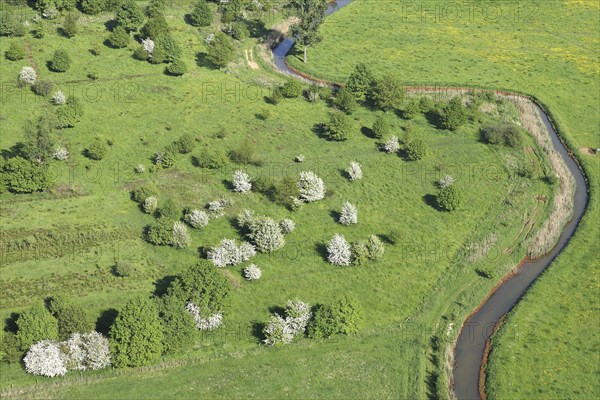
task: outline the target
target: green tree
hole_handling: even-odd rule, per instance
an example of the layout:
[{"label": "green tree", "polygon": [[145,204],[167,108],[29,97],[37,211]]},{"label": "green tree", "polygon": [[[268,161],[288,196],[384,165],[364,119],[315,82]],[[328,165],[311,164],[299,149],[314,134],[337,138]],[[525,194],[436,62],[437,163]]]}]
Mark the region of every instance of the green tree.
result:
[{"label": "green tree", "polygon": [[34,121],[27,121],[24,128],[24,137],[23,144],[21,148],[21,153],[26,159],[40,163],[47,163],[52,157],[55,146],[55,142],[53,138],[54,129],[57,124],[56,118],[51,114],[47,114]]},{"label": "green tree", "polygon": [[0,12],[0,36],[15,37],[20,37],[25,35],[26,31],[24,24],[20,21],[16,15],[11,7],[3,7],[2,12]]},{"label": "green tree", "polygon": [[408,143],[407,147],[406,152],[407,159],[411,161],[415,161],[423,159],[426,155],[426,146],[422,140],[413,140]]},{"label": "green tree", "polygon": [[136,31],[143,22],[145,17],[142,10],[134,0],[126,0],[118,6],[116,13],[116,18],[117,24],[123,27],[126,31],[131,32]]},{"label": "green tree", "polygon": [[163,63],[167,61],[167,55],[164,49],[160,46],[156,45],[149,59],[152,64],[159,64]]},{"label": "green tree", "polygon": [[156,42],[161,36],[170,35],[170,28],[163,14],[157,14],[147,20],[146,24],[141,28],[140,32],[141,38],[150,38]]},{"label": "green tree", "polygon": [[371,71],[365,64],[361,63],[355,65],[354,69],[348,79],[346,87],[355,95],[358,100],[365,100],[366,96],[370,89],[375,79]]},{"label": "green tree", "polygon": [[348,334],[356,334],[363,327],[364,321],[364,310],[361,304],[355,299],[346,296],[334,302],[332,306],[332,313],[337,321],[338,331],[339,333]]},{"label": "green tree", "polygon": [[307,47],[320,41],[320,36],[318,30],[325,18],[325,14],[328,6],[326,0],[289,0],[285,7],[291,14],[299,19],[299,22],[295,24],[290,28],[293,35],[297,40],[299,44],[303,46],[304,55],[303,60],[305,64],[307,61]]},{"label": "green tree", "polygon": [[338,92],[333,101],[334,106],[348,114],[352,114],[356,109],[358,105],[355,95],[347,88],[341,88]]},{"label": "green tree", "polygon": [[193,151],[196,145],[196,142],[194,138],[191,134],[187,133],[184,133],[175,143],[178,149],[179,153],[183,154],[187,154]]},{"label": "green tree", "polygon": [[344,113],[335,109],[330,115],[330,120],[326,127],[326,135],[329,139],[337,141],[343,141],[349,139],[352,128],[352,123],[349,117]]},{"label": "green tree", "polygon": [[46,25],[43,20],[39,20],[34,28],[33,27],[32,33],[33,37],[39,39],[44,38],[46,34]]},{"label": "green tree", "polygon": [[145,50],[143,46],[140,45],[134,50],[133,57],[138,60],[143,61],[147,61],[149,57],[149,53]]},{"label": "green tree", "polygon": [[113,356],[112,361],[116,367],[136,367],[150,364],[159,358],[163,351],[163,344],[164,334],[157,307],[150,300],[138,298],[128,301],[118,314],[110,330],[109,339]]},{"label": "green tree", "polygon": [[158,218],[156,222],[146,227],[146,232],[145,237],[146,241],[152,244],[159,246],[165,246],[170,244],[172,240],[173,235],[172,233],[174,221],[166,218]]},{"label": "green tree", "polygon": [[146,8],[146,15],[151,18],[164,13],[165,9],[165,0],[151,0]]},{"label": "green tree", "polygon": [[37,303],[25,311],[20,314],[16,322],[18,328],[17,332],[17,336],[22,350],[26,350],[32,345],[39,341],[47,339],[54,340],[58,339],[58,322],[41,303]]},{"label": "green tree", "polygon": [[116,26],[113,30],[109,35],[107,39],[109,44],[114,48],[123,48],[127,47],[130,42],[130,36],[126,30],[121,26]]},{"label": "green tree", "polygon": [[163,337],[164,351],[165,354],[171,354],[190,346],[192,344],[197,332],[193,317],[185,308],[186,302],[177,297],[167,295],[160,299],[159,308],[159,313],[164,333]]},{"label": "green tree", "polygon": [[74,333],[86,333],[91,331],[95,328],[93,323],[83,308],[79,305],[74,304],[61,296],[55,296],[49,300],[49,310],[56,319],[58,323],[58,334],[60,340],[65,340]]},{"label": "green tree", "polygon": [[216,32],[213,39],[207,46],[207,60],[216,67],[222,68],[227,66],[233,59],[235,55],[235,48],[230,37],[222,32]]},{"label": "green tree", "polygon": [[8,50],[5,53],[6,58],[12,61],[16,61],[21,60],[26,57],[25,56],[25,51],[22,42],[18,41],[13,41],[10,45]]},{"label": "green tree", "polygon": [[468,118],[468,114],[467,110],[464,106],[461,98],[457,96],[453,98],[447,103],[439,110],[440,127],[444,129],[455,130],[466,123]]},{"label": "green tree", "polygon": [[303,89],[303,88],[302,84],[298,81],[294,79],[289,79],[281,88],[281,92],[285,98],[296,98],[302,95]]},{"label": "green tree", "polygon": [[71,63],[71,59],[67,52],[63,49],[59,49],[54,52],[52,59],[50,63],[50,67],[53,71],[58,72],[65,72],[69,70]]},{"label": "green tree", "polygon": [[30,161],[21,157],[15,157],[2,162],[0,180],[5,188],[14,193],[30,193],[38,191],[43,191],[47,189],[51,186],[52,181],[46,164],[41,164],[35,161]]},{"label": "green tree", "polygon": [[387,111],[401,109],[406,93],[405,89],[400,80],[397,76],[391,74],[387,74],[374,80],[368,94],[368,100],[376,107],[382,110]]},{"label": "green tree", "polygon": [[103,159],[108,153],[108,146],[106,142],[100,138],[96,138],[88,147],[86,150],[86,156],[90,159],[99,161]]},{"label": "green tree", "polygon": [[171,62],[181,57],[182,52],[181,48],[177,42],[171,34],[164,34],[159,36],[155,42],[156,44],[156,48],[165,50],[165,57],[166,61]]},{"label": "green tree", "polygon": [[421,108],[420,103],[416,100],[414,99],[410,99],[412,100],[406,102],[402,109],[402,116],[407,119],[414,119],[421,112]]},{"label": "green tree", "polygon": [[377,116],[372,128],[373,134],[375,138],[380,139],[386,136],[390,133],[390,128],[388,123],[387,120],[384,115],[381,115]]},{"label": "green tree", "polygon": [[463,197],[462,193],[455,185],[451,185],[445,187],[440,190],[437,196],[437,203],[439,207],[443,210],[448,211],[452,211],[460,207],[462,203]]},{"label": "green tree", "polygon": [[213,13],[211,9],[206,0],[199,0],[195,5],[193,11],[186,17],[191,26],[200,27],[208,26],[212,24],[214,18]]},{"label": "green tree", "polygon": [[107,4],[106,0],[80,0],[80,7],[83,12],[90,15],[95,15],[106,10],[107,8]]},{"label": "green tree", "polygon": [[77,34],[78,30],[78,14],[71,12],[66,15],[63,23],[62,30],[65,36],[69,38],[73,37]]},{"label": "green tree", "polygon": [[57,122],[56,126],[60,128],[67,128],[74,127],[76,123],[80,121],[83,115],[83,107],[77,98],[73,96],[71,96],[67,99],[66,104],[56,108],[56,112]]}]

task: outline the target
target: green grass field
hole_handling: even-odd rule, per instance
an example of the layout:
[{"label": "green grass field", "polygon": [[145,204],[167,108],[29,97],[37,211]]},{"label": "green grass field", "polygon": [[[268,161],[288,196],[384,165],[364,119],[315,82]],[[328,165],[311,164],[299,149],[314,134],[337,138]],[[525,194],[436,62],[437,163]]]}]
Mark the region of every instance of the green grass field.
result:
[{"label": "green grass field", "polygon": [[[268,70],[251,70],[244,62],[243,51],[257,44],[252,38],[238,45],[237,60],[226,73],[196,65],[197,53],[203,51],[202,39],[211,29],[196,30],[183,22],[187,2],[170,3],[166,16],[183,48],[190,72],[178,79],[163,74],[164,67],[133,60],[130,49],[104,49],[99,57],[88,50],[107,35],[104,25],[111,15],[86,16],[80,34],[69,40],[53,32],[41,40],[25,37],[40,73],[82,100],[86,113],[77,127],[59,132],[72,157],[66,163],[52,162],[57,182],[52,192],[28,195],[0,194],[2,241],[21,240],[46,231],[62,237],[40,253],[3,253],[0,274],[0,316],[4,319],[43,298],[62,291],[81,304],[95,317],[137,295],[150,296],[164,277],[174,275],[198,260],[199,247],[239,235],[229,219],[246,208],[277,218],[290,217],[298,224],[283,250],[253,259],[264,271],[259,282],[244,282],[240,266],[223,270],[235,287],[222,330],[200,337],[192,349],[145,368],[76,373],[52,380],[28,376],[20,365],[0,364],[0,390],[3,396],[29,398],[217,397],[406,398],[445,393],[442,383],[429,378],[443,366],[430,363],[432,335],[441,336],[442,343],[449,344],[465,310],[483,298],[492,285],[524,255],[527,243],[513,243],[527,215],[533,211],[535,195],[552,196],[551,188],[537,179],[509,179],[509,164],[530,159],[521,151],[490,147],[478,141],[478,125],[468,124],[454,134],[436,130],[422,115],[412,122],[412,134],[427,142],[429,154],[424,161],[412,162],[377,151],[377,141],[361,133],[361,128],[371,126],[377,114],[361,107],[352,117],[355,127],[352,139],[342,143],[327,142],[312,131],[315,124],[326,121],[329,108],[325,103],[311,104],[301,99],[287,100],[276,106],[264,102],[273,84],[283,79]],[[154,173],[134,174],[133,167],[141,162],[148,169],[152,155],[185,133],[192,133],[200,146],[233,149],[246,138],[256,144],[256,156],[266,164],[247,170],[252,177],[296,175],[300,170],[313,170],[323,178],[332,195],[293,214],[258,194],[235,195],[223,184],[239,166],[232,164],[214,173],[194,167],[189,156],[179,156],[174,167]],[[259,344],[255,329],[269,317],[269,309],[295,297],[313,304],[330,301],[347,292],[359,299],[367,311],[366,327],[358,336],[318,340],[301,339],[282,349],[268,349]],[[223,195],[235,201],[227,216],[192,234],[192,246],[184,250],[151,246],[141,239],[143,227],[153,221],[129,199],[129,190],[145,181],[154,181],[161,190],[160,199],[171,198],[182,207],[200,207]],[[28,60],[13,62],[2,58],[0,66],[3,94],[1,121],[3,151],[21,141],[23,122],[53,107],[48,100],[12,88],[16,76]],[[394,228],[401,232],[401,243],[387,246],[384,260],[363,267],[337,268],[325,262],[318,249],[338,231],[354,242],[374,233],[384,235]],[[356,9],[370,4],[357,2],[325,22],[326,41],[309,53],[310,68],[331,71],[318,75],[342,80],[356,62],[345,57],[344,47],[337,47],[345,68],[338,73],[321,49],[327,47],[337,19],[352,18]],[[440,213],[427,202],[436,191],[434,182],[448,172],[466,192],[465,207],[453,213]],[[579,119],[541,96],[555,111],[570,138],[583,147],[583,138],[568,130],[571,119],[592,132],[593,124],[581,120],[587,111],[582,107]],[[45,65],[54,50],[66,47],[74,60],[71,70],[64,74],[51,73]],[[358,205],[360,223],[354,227],[342,227],[332,216],[346,200]],[[108,157],[98,162],[83,157],[83,151],[96,136],[113,142]],[[109,271],[116,260],[134,261],[139,271],[131,278],[115,278]],[[353,159],[362,163],[365,179],[351,184],[341,173]],[[477,250],[491,233],[498,239],[482,259],[464,250],[470,243]],[[566,279],[557,267],[577,258],[564,257],[536,288]],[[580,257],[583,269],[594,254],[580,239],[569,249]],[[394,132],[402,137],[409,122],[389,114]],[[589,242],[597,233],[590,216],[585,222]],[[509,104],[498,118],[514,119],[515,111]],[[496,279],[483,279],[474,270],[485,267]],[[0,39],[2,53],[17,39]],[[266,121],[255,117],[267,107],[272,113]],[[544,206],[537,216],[536,228],[548,213]],[[292,162],[299,153],[307,156],[303,165]],[[227,133],[223,139],[214,135],[223,127]],[[532,294],[530,308],[541,307]],[[94,82],[86,77],[91,71],[99,76]],[[502,252],[507,247],[516,247],[512,255]],[[277,15],[265,22],[270,25],[281,18]],[[377,16],[383,9],[373,8],[369,13]],[[537,149],[531,137],[525,145]],[[589,170],[598,160],[587,160]],[[593,101],[594,92],[582,93]],[[565,79],[578,77],[570,71]]]},{"label": "green grass field", "polygon": [[353,3],[326,21],[322,31],[325,40],[309,51],[309,63],[304,66],[299,55],[287,57],[293,66],[321,78],[343,81],[357,62],[366,62],[377,71],[394,71],[409,83],[470,86],[521,91],[535,96],[547,106],[557,120],[562,134],[581,163],[590,181],[591,199],[588,212],[571,244],[537,283],[506,321],[505,327],[494,340],[486,385],[491,398],[594,398],[600,391],[597,380],[599,354],[597,329],[598,323],[598,212],[599,158],[589,155],[586,148],[599,148],[598,120],[600,120],[599,13],[598,3],[587,1],[551,1],[543,4],[501,1],[490,7],[487,21],[476,8],[470,13],[467,3],[455,2],[445,8],[438,2],[412,4],[400,2],[362,1]]}]

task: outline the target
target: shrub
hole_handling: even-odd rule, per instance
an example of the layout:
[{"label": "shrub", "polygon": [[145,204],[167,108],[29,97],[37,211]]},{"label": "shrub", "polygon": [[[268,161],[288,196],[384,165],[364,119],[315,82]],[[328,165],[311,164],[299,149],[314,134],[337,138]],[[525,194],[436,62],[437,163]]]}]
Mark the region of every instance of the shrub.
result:
[{"label": "shrub", "polygon": [[173,226],[172,231],[172,239],[171,244],[175,247],[180,249],[189,247],[191,240],[188,230],[184,223],[180,221],[176,221]]},{"label": "shrub", "polygon": [[368,252],[369,260],[377,260],[382,258],[385,252],[385,248],[383,243],[378,236],[374,235],[370,235],[367,239],[366,247]]},{"label": "shrub", "polygon": [[142,28],[140,30],[140,37],[149,38],[157,42],[163,37],[170,35],[170,29],[166,19],[164,15],[159,13],[149,18]]},{"label": "shrub", "polygon": [[252,183],[250,182],[250,178],[248,174],[247,174],[241,170],[235,170],[233,177],[233,191],[238,192],[245,194],[250,192],[252,187]]},{"label": "shrub", "polygon": [[208,4],[206,0],[199,0],[195,5],[193,10],[187,17],[188,22],[193,26],[198,27],[210,26],[213,21],[213,13]]},{"label": "shrub", "polygon": [[180,208],[170,199],[168,199],[163,202],[162,206],[158,209],[157,214],[157,218],[161,218],[167,221],[175,221],[180,219],[181,213]]},{"label": "shrub", "polygon": [[161,218],[159,220],[146,228],[146,233],[145,237],[148,242],[152,244],[162,246],[167,245],[171,243],[172,237],[173,221],[171,221]]},{"label": "shrub", "polygon": [[305,92],[306,99],[310,102],[314,103],[318,102],[321,98],[321,87],[316,84],[311,84]]},{"label": "shrub", "polygon": [[2,12],[0,15],[0,37],[4,36],[13,37],[19,37],[25,35],[26,31],[24,24],[17,18],[16,14],[13,9],[5,6],[2,10]]},{"label": "shrub", "polygon": [[283,318],[277,314],[273,314],[270,320],[263,329],[263,333],[265,337],[264,342],[266,346],[273,347],[277,347],[281,346],[285,344],[289,344],[293,339],[293,334],[292,330]]},{"label": "shrub", "polygon": [[368,100],[376,107],[382,110],[387,111],[393,110],[401,108],[405,98],[406,92],[399,78],[391,74],[387,74],[382,77],[374,80],[372,83],[368,93]]},{"label": "shrub", "polygon": [[361,241],[352,244],[352,249],[353,263],[360,265],[366,263],[369,259],[369,251],[367,245],[365,241]]},{"label": "shrub", "polygon": [[521,129],[518,125],[511,123],[498,123],[496,124],[488,125],[482,128],[480,133],[483,141],[490,144],[503,144],[510,147],[518,147],[522,145],[523,137]]},{"label": "shrub", "polygon": [[151,214],[155,212],[157,208],[158,204],[158,200],[155,196],[151,196],[147,198],[146,198],[142,204],[145,213]]},{"label": "shrub", "polygon": [[355,95],[347,88],[343,88],[338,91],[336,96],[333,101],[333,105],[339,109],[347,114],[352,114],[356,109],[358,105]]},{"label": "shrub", "polygon": [[143,164],[138,164],[134,169],[135,173],[136,173],[140,174],[145,172],[145,168]]},{"label": "shrub", "polygon": [[281,221],[280,220],[280,225],[281,229],[284,234],[288,234],[294,231],[296,226],[294,221],[290,219],[285,219]]},{"label": "shrub", "polygon": [[427,113],[434,110],[435,108],[435,102],[430,97],[426,96],[422,96],[419,100],[419,108],[420,112],[425,113]]},{"label": "shrub", "polygon": [[234,149],[229,152],[229,156],[232,161],[241,164],[260,164],[260,161],[257,161],[254,156],[255,152],[255,148],[253,144],[248,140],[246,140],[241,143],[237,149]]},{"label": "shrub", "polygon": [[133,56],[136,59],[142,61],[146,61],[149,59],[150,55],[146,49],[142,46],[138,46],[134,51]]},{"label": "shrub", "polygon": [[357,224],[357,208],[349,202],[345,202],[343,206],[340,215],[339,222],[343,225],[349,226],[347,225]]},{"label": "shrub", "polygon": [[69,13],[65,16],[62,28],[62,30],[65,36],[69,38],[73,37],[77,34],[78,30],[78,16],[74,13]]},{"label": "shrub", "polygon": [[57,296],[52,299],[49,304],[49,308],[53,316],[56,318],[58,326],[58,335],[59,339],[64,340],[74,333],[91,331],[93,328],[93,323],[86,313],[84,309],[80,306],[67,301],[63,297]]},{"label": "shrub", "polygon": [[153,183],[149,183],[138,187],[131,192],[131,197],[135,202],[140,203],[144,201],[147,198],[152,196],[157,197],[159,193],[158,189]]},{"label": "shrub", "polygon": [[363,175],[361,167],[359,163],[355,161],[352,161],[347,171],[350,181],[353,181],[362,179]]},{"label": "shrub", "polygon": [[56,109],[57,127],[62,128],[67,128],[74,127],[81,119],[83,115],[83,107],[79,101],[76,97],[70,96],[66,101],[65,105]]},{"label": "shrub", "polygon": [[348,297],[343,297],[332,304],[332,313],[338,322],[338,332],[344,334],[357,334],[364,324],[364,311],[362,305],[355,299]]},{"label": "shrub", "polygon": [[108,339],[97,332],[93,331],[85,334],[74,333],[67,342],[63,343],[63,347],[66,347],[67,368],[78,370],[97,370],[105,368],[110,365],[111,361],[110,347]]},{"label": "shrub", "polygon": [[184,218],[187,223],[193,228],[198,229],[203,228],[207,226],[209,222],[209,215],[204,211],[195,209],[185,214]]},{"label": "shrub", "polygon": [[23,355],[18,338],[14,333],[0,330],[0,361],[3,361],[9,364],[16,364],[20,362]]},{"label": "shrub", "polygon": [[218,328],[222,323],[222,314],[218,313],[212,314],[205,317],[201,312],[199,308],[192,302],[188,302],[186,305],[186,309],[190,314],[193,318],[197,329],[203,331],[212,331]]},{"label": "shrub", "polygon": [[421,140],[413,140],[409,142],[406,151],[406,155],[407,159],[411,161],[415,161],[423,159],[426,155],[426,148],[424,142]]},{"label": "shrub", "polygon": [[175,353],[180,350],[185,349],[192,345],[196,332],[196,328],[194,318],[185,308],[186,302],[178,297],[170,295],[165,295],[159,303],[159,315],[161,323],[163,327],[163,345],[165,354],[170,354]]},{"label": "shrub", "polygon": [[32,33],[33,37],[37,39],[41,39],[45,37],[46,33],[46,24],[41,20],[39,20],[34,28],[33,27]]},{"label": "shrub", "polygon": [[122,261],[118,261],[113,267],[113,272],[117,277],[121,277],[123,278],[131,276],[135,273],[135,268],[134,264],[128,262]]},{"label": "shrub", "polygon": [[142,10],[137,3],[133,0],[124,0],[123,2],[119,2],[117,7],[115,19],[116,19],[118,25],[122,27],[129,32],[136,31],[143,22],[145,18],[145,16]]},{"label": "shrub", "polygon": [[247,38],[250,34],[248,29],[245,23],[243,22],[235,22],[237,23],[233,23],[229,31],[229,34],[234,38],[241,41]]},{"label": "shrub", "polygon": [[407,119],[414,119],[421,112],[421,108],[418,101],[415,99],[411,99],[410,101],[406,102],[402,110],[402,116]]},{"label": "shrub", "polygon": [[224,210],[232,205],[232,201],[230,200],[225,199],[222,199],[214,201],[208,203],[208,209],[210,213],[210,215],[209,215],[211,219],[216,219],[222,217],[224,214]]},{"label": "shrub", "polygon": [[38,191],[43,191],[49,188],[52,182],[47,165],[25,159],[21,157],[15,157],[3,162],[1,169],[2,181],[10,192],[17,193],[30,193]]},{"label": "shrub", "polygon": [[169,147],[163,151],[155,153],[153,159],[153,163],[159,168],[169,168],[173,166],[175,162],[176,158],[176,149]]},{"label": "shrub", "polygon": [[65,72],[69,70],[71,65],[71,59],[67,52],[63,49],[59,49],[54,52],[52,59],[50,62],[50,67],[52,71],[59,72]]},{"label": "shrub", "polygon": [[17,332],[17,336],[22,350],[25,350],[35,343],[47,339],[54,340],[58,339],[58,320],[41,304],[35,304],[20,314],[16,322],[18,328]]},{"label": "shrub", "polygon": [[348,79],[346,87],[355,95],[357,99],[364,100],[374,81],[374,77],[370,70],[365,64],[360,63],[355,65],[354,69]]},{"label": "shrub", "polygon": [[327,246],[328,260],[332,264],[340,266],[349,266],[352,260],[352,256],[350,246],[346,240],[343,235],[335,234]]},{"label": "shrub", "polygon": [[380,139],[385,136],[389,134],[390,130],[390,128],[386,118],[382,115],[378,115],[374,123],[372,128],[373,136],[378,139]]},{"label": "shrub", "polygon": [[26,66],[21,69],[21,71],[19,75],[19,81],[23,83],[28,85],[32,85],[36,82],[37,74],[33,68],[28,66]]},{"label": "shrub", "polygon": [[107,9],[107,0],[81,0],[79,4],[80,7],[83,12],[90,15],[95,15]]},{"label": "shrub", "polygon": [[54,159],[61,161],[68,159],[69,155],[68,151],[65,147],[61,146],[57,146],[55,149],[53,156]]},{"label": "shrub", "polygon": [[[294,201],[298,199],[301,195],[298,183],[292,176],[286,176],[274,184],[273,189],[273,198],[277,203],[282,205],[292,210]],[[312,182],[315,184],[315,188],[314,194],[317,194],[318,189],[316,189],[316,186],[318,186],[317,182]],[[318,177],[315,179],[319,179]]]},{"label": "shrub", "polygon": [[32,85],[32,89],[35,94],[38,95],[45,97],[49,96],[52,91],[54,87],[54,83],[50,80],[47,80],[39,79]]},{"label": "shrub", "polygon": [[446,175],[438,181],[438,184],[439,188],[444,188],[450,186],[455,182],[454,178],[449,175]]},{"label": "shrub", "polygon": [[176,146],[180,154],[187,154],[192,152],[196,146],[196,142],[192,135],[188,133],[186,133],[181,136],[175,143]]},{"label": "shrub", "polygon": [[312,202],[322,200],[325,196],[326,191],[324,183],[315,173],[310,171],[306,172],[302,171],[299,175],[299,178],[297,183],[297,187],[299,191],[300,199],[307,202]]},{"label": "shrub", "polygon": [[101,140],[102,139],[97,138],[90,144],[86,150],[86,156],[93,160],[101,160],[105,158],[108,153],[108,146],[105,141]]},{"label": "shrub", "polygon": [[166,70],[170,75],[177,76],[181,76],[185,74],[188,70],[188,66],[187,65],[182,59],[178,58],[176,58],[168,65]]},{"label": "shrub", "polygon": [[302,95],[303,89],[303,88],[302,84],[298,81],[294,79],[291,79],[286,82],[281,88],[282,95],[286,98],[296,98]]},{"label": "shrub", "polygon": [[193,156],[192,160],[195,166],[203,168],[212,169],[217,169],[222,167],[227,164],[228,160],[227,154],[223,149],[219,148],[203,148],[197,155]]},{"label": "shrub", "polygon": [[8,50],[5,53],[6,58],[12,61],[16,61],[21,60],[26,57],[25,56],[25,51],[23,45],[19,40],[19,42],[13,41],[10,45]]},{"label": "shrub", "polygon": [[294,160],[299,163],[300,163],[304,162],[305,158],[305,156],[303,155],[299,155],[297,156],[296,156]]},{"label": "shrub", "polygon": [[276,88],[273,88],[271,97],[270,98],[270,102],[275,105],[279,104],[283,99],[284,97],[282,91],[283,90],[279,87],[274,87]]},{"label": "shrub", "polygon": [[239,247],[234,239],[223,239],[217,247],[208,250],[207,257],[214,265],[220,268],[230,265],[237,265],[248,260],[257,253],[254,246],[244,241]]},{"label": "shrub", "polygon": [[252,264],[243,269],[243,274],[246,279],[250,281],[259,280],[262,274],[262,271],[254,264]]},{"label": "shrub", "polygon": [[116,26],[113,30],[109,35],[107,40],[111,47],[118,48],[124,48],[128,46],[130,42],[130,36],[128,32],[121,26]]},{"label": "shrub", "polygon": [[62,91],[58,90],[53,96],[53,103],[56,105],[64,105],[66,102],[66,97]]},{"label": "shrub", "polygon": [[346,140],[350,137],[350,133],[352,129],[352,123],[350,119],[347,115],[340,111],[336,110],[330,114],[330,120],[326,127],[325,135],[331,140],[340,141]]},{"label": "shrub", "polygon": [[396,153],[400,148],[399,140],[397,136],[390,136],[387,140],[382,146],[382,150],[383,150],[388,153]]},{"label": "shrub", "polygon": [[387,240],[393,245],[399,244],[402,238],[402,235],[400,231],[396,229],[392,229],[386,236],[387,236]]},{"label": "shrub", "polygon": [[437,196],[437,203],[440,208],[446,211],[452,211],[456,209],[461,206],[462,200],[462,194],[455,186],[451,185],[443,188],[440,190]]},{"label": "shrub", "polygon": [[314,318],[309,323],[307,327],[308,335],[309,338],[328,338],[338,333],[339,331],[339,322],[334,314],[332,307],[325,305],[318,305],[314,313]]},{"label": "shrub", "polygon": [[461,97],[458,96],[453,98],[447,103],[439,110],[440,126],[444,129],[455,130],[467,122],[468,116],[467,110],[463,105]]},{"label": "shrub", "polygon": [[58,346],[58,344],[50,340],[44,340],[36,343],[30,348],[23,360],[25,365],[26,371],[31,374],[49,377],[61,376],[67,374],[67,369],[65,365],[64,358]]},{"label": "shrub", "polygon": [[235,55],[235,48],[230,38],[222,32],[218,32],[214,34],[213,39],[206,45],[207,49],[207,60],[216,67],[222,68],[227,66],[233,59]]},{"label": "shrub", "polygon": [[285,241],[283,233],[279,224],[274,220],[270,218],[252,218],[248,227],[250,232],[247,236],[251,239],[257,250],[263,253],[270,253],[281,248],[285,245]]},{"label": "shrub", "polygon": [[311,309],[310,305],[301,301],[297,300],[288,300],[285,311],[286,316],[285,321],[291,331],[293,335],[304,332],[309,322],[312,317]]}]

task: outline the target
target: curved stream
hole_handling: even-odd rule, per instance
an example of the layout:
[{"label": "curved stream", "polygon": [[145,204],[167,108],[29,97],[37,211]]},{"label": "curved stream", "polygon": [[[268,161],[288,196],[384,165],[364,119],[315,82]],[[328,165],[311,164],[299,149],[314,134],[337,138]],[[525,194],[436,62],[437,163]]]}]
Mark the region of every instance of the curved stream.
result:
[{"label": "curved stream", "polygon": [[[535,280],[552,262],[564,248],[574,233],[586,210],[588,199],[587,183],[578,165],[560,139],[548,117],[541,107],[536,104],[537,109],[550,135],[554,149],[559,153],[575,180],[576,187],[574,201],[573,218],[564,228],[558,242],[548,254],[536,260],[525,262],[517,274],[509,277],[501,283],[464,323],[456,343],[454,357],[455,362],[453,371],[454,393],[458,399],[480,399],[479,384],[482,365],[487,341],[492,335],[497,324],[516,304]],[[294,43],[294,39],[286,38],[273,52],[275,64],[280,72],[306,80],[306,76],[300,76],[287,65],[285,58]],[[327,11],[327,16],[349,3],[353,0],[338,0],[335,6],[330,6]]]}]

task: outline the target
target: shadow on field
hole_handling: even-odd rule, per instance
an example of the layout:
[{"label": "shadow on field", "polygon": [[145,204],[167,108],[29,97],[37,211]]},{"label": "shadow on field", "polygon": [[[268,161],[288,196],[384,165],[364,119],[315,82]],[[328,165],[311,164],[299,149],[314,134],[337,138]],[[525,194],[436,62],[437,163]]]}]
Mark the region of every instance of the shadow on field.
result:
[{"label": "shadow on field", "polygon": [[102,311],[99,317],[96,322],[96,331],[104,335],[108,335],[111,327],[113,325],[118,313],[117,309],[111,308]]},{"label": "shadow on field", "polygon": [[176,276],[174,275],[169,275],[158,279],[152,283],[155,285],[155,289],[153,293],[154,296],[161,297],[165,295],[167,291],[168,288],[176,278]]},{"label": "shadow on field", "polygon": [[364,126],[362,126],[360,130],[363,135],[367,137],[372,139],[376,139],[374,132],[371,128]]},{"label": "shadow on field", "polygon": [[429,111],[425,113],[426,120],[437,129],[443,129],[439,126],[441,126],[441,121],[438,112],[434,111]]},{"label": "shadow on field", "polygon": [[340,212],[339,212],[335,210],[330,210],[329,213],[329,215],[333,218],[335,223],[339,222],[341,216]]},{"label": "shadow on field", "polygon": [[438,205],[437,200],[435,195],[429,194],[427,194],[423,196],[423,201],[428,205],[436,210],[441,211],[441,209]]},{"label": "shadow on field", "polygon": [[318,254],[326,261],[328,261],[328,254],[327,247],[325,243],[316,243],[315,245],[315,249]]},{"label": "shadow on field", "polygon": [[19,317],[19,313],[12,312],[9,317],[5,319],[4,331],[6,332],[10,332],[16,334],[18,330],[18,326],[17,326],[16,322]]},{"label": "shadow on field", "polygon": [[252,331],[252,335],[257,339],[257,344],[261,344],[265,338],[263,331],[266,325],[264,322],[255,320],[251,322]]}]

